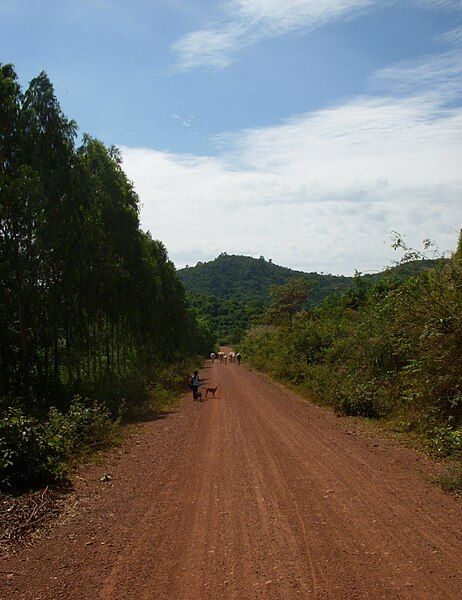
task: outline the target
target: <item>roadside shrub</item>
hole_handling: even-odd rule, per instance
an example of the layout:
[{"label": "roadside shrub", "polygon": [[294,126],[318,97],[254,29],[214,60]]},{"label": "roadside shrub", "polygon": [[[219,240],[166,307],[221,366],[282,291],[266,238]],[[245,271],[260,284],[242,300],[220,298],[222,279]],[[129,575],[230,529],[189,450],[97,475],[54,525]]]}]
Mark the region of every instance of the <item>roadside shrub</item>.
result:
[{"label": "roadside shrub", "polygon": [[462,465],[451,465],[444,473],[435,478],[435,482],[445,491],[452,493],[458,494],[462,492]]},{"label": "roadside shrub", "polygon": [[0,420],[0,490],[5,492],[20,491],[31,489],[65,479],[70,462],[83,453],[104,443],[113,436],[118,424],[111,420],[109,411],[97,403],[91,403],[76,396],[67,412],[62,412],[55,408],[51,409],[46,420],[42,421],[27,415],[20,408],[10,408]]},{"label": "roadside shrub", "polygon": [[448,426],[443,426],[441,425],[434,428],[430,431],[430,436],[432,440],[432,444],[434,449],[440,456],[444,457],[453,456],[462,458],[462,429],[453,429]]},{"label": "roadside shrub", "polygon": [[48,418],[45,424],[48,444],[55,450],[56,455],[65,460],[72,458],[106,442],[111,436],[117,426],[117,422],[112,421],[109,410],[98,403],[83,399],[77,396],[72,402],[68,412],[64,413],[54,408],[50,409]]},{"label": "roadside shrub", "polygon": [[190,360],[172,364],[164,363],[154,368],[146,368],[133,375],[123,377],[119,376],[104,377],[91,389],[82,389],[79,395],[83,397],[89,396],[96,399],[99,405],[107,408],[112,420],[120,419],[124,421],[135,421],[156,410],[160,410],[179,393],[185,391],[185,386],[188,379],[189,370],[198,359]]},{"label": "roadside shrub", "polygon": [[56,454],[47,437],[45,428],[42,424],[32,417],[25,415],[20,408],[11,408],[0,418],[0,487],[1,491],[20,490],[35,487],[40,484],[55,479]]},{"label": "roadside shrub", "polygon": [[337,412],[349,416],[361,416],[371,418],[378,418],[384,413],[383,401],[380,388],[377,381],[371,380],[367,380],[361,383],[347,382],[340,387],[337,394],[337,398],[335,406]]},{"label": "roadside shrub", "polygon": [[191,360],[177,364],[164,364],[155,369],[148,369],[129,379],[120,382],[114,391],[114,387],[109,389],[110,399],[106,395],[104,404],[110,406],[112,415],[126,421],[134,421],[140,419],[164,409],[166,405],[179,395],[186,390],[187,382],[191,371],[198,361]]}]

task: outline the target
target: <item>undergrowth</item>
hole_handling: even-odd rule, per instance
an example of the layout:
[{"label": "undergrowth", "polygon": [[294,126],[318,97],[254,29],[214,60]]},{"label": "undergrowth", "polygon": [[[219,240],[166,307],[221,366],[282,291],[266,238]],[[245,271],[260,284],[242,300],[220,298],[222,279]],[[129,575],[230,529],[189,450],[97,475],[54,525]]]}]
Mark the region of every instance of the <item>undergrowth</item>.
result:
[{"label": "undergrowth", "polygon": [[444,473],[434,478],[434,482],[438,485],[445,491],[452,493],[458,494],[462,493],[462,465],[452,465],[447,468]]}]

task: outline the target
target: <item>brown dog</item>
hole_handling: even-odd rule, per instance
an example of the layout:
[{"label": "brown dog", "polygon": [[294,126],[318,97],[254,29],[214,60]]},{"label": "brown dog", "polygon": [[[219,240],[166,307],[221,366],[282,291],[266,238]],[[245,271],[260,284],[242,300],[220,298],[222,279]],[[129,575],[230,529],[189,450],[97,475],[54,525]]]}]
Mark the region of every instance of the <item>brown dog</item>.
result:
[{"label": "brown dog", "polygon": [[215,399],[215,394],[218,388],[218,386],[214,386],[216,387],[210,387],[206,388],[206,392],[205,397],[207,398],[208,396],[209,391]]}]

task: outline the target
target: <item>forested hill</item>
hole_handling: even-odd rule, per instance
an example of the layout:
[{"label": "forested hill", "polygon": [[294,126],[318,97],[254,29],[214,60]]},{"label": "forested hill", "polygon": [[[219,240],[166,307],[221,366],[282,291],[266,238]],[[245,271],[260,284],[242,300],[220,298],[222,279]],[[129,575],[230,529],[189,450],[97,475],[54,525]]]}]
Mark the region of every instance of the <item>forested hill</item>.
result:
[{"label": "forested hill", "polygon": [[[269,260],[262,258],[257,259],[247,256],[223,254],[210,262],[199,263],[193,267],[187,267],[178,271],[179,276],[188,291],[192,293],[226,299],[230,299],[247,304],[257,302],[266,304],[269,300],[269,288],[273,285],[280,285],[288,282],[291,278],[302,277],[312,283],[311,304],[317,304],[327,296],[337,293],[341,293],[354,286],[355,278],[351,277],[297,271],[274,264]],[[425,269],[430,269],[434,262],[433,260],[411,262],[386,271],[400,277],[404,277]],[[383,276],[384,272],[376,274],[361,276],[366,281],[375,280]]]}]

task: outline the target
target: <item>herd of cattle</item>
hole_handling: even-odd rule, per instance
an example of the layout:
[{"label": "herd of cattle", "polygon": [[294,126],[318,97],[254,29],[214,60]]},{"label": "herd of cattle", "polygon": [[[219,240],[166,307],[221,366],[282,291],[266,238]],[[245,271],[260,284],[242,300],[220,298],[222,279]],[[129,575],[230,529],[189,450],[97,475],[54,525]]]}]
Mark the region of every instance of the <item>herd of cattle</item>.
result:
[{"label": "herd of cattle", "polygon": [[235,363],[240,364],[241,358],[241,354],[230,351],[229,353],[221,352],[221,351],[216,354],[212,352],[210,356],[213,364],[217,359],[222,364]]}]

